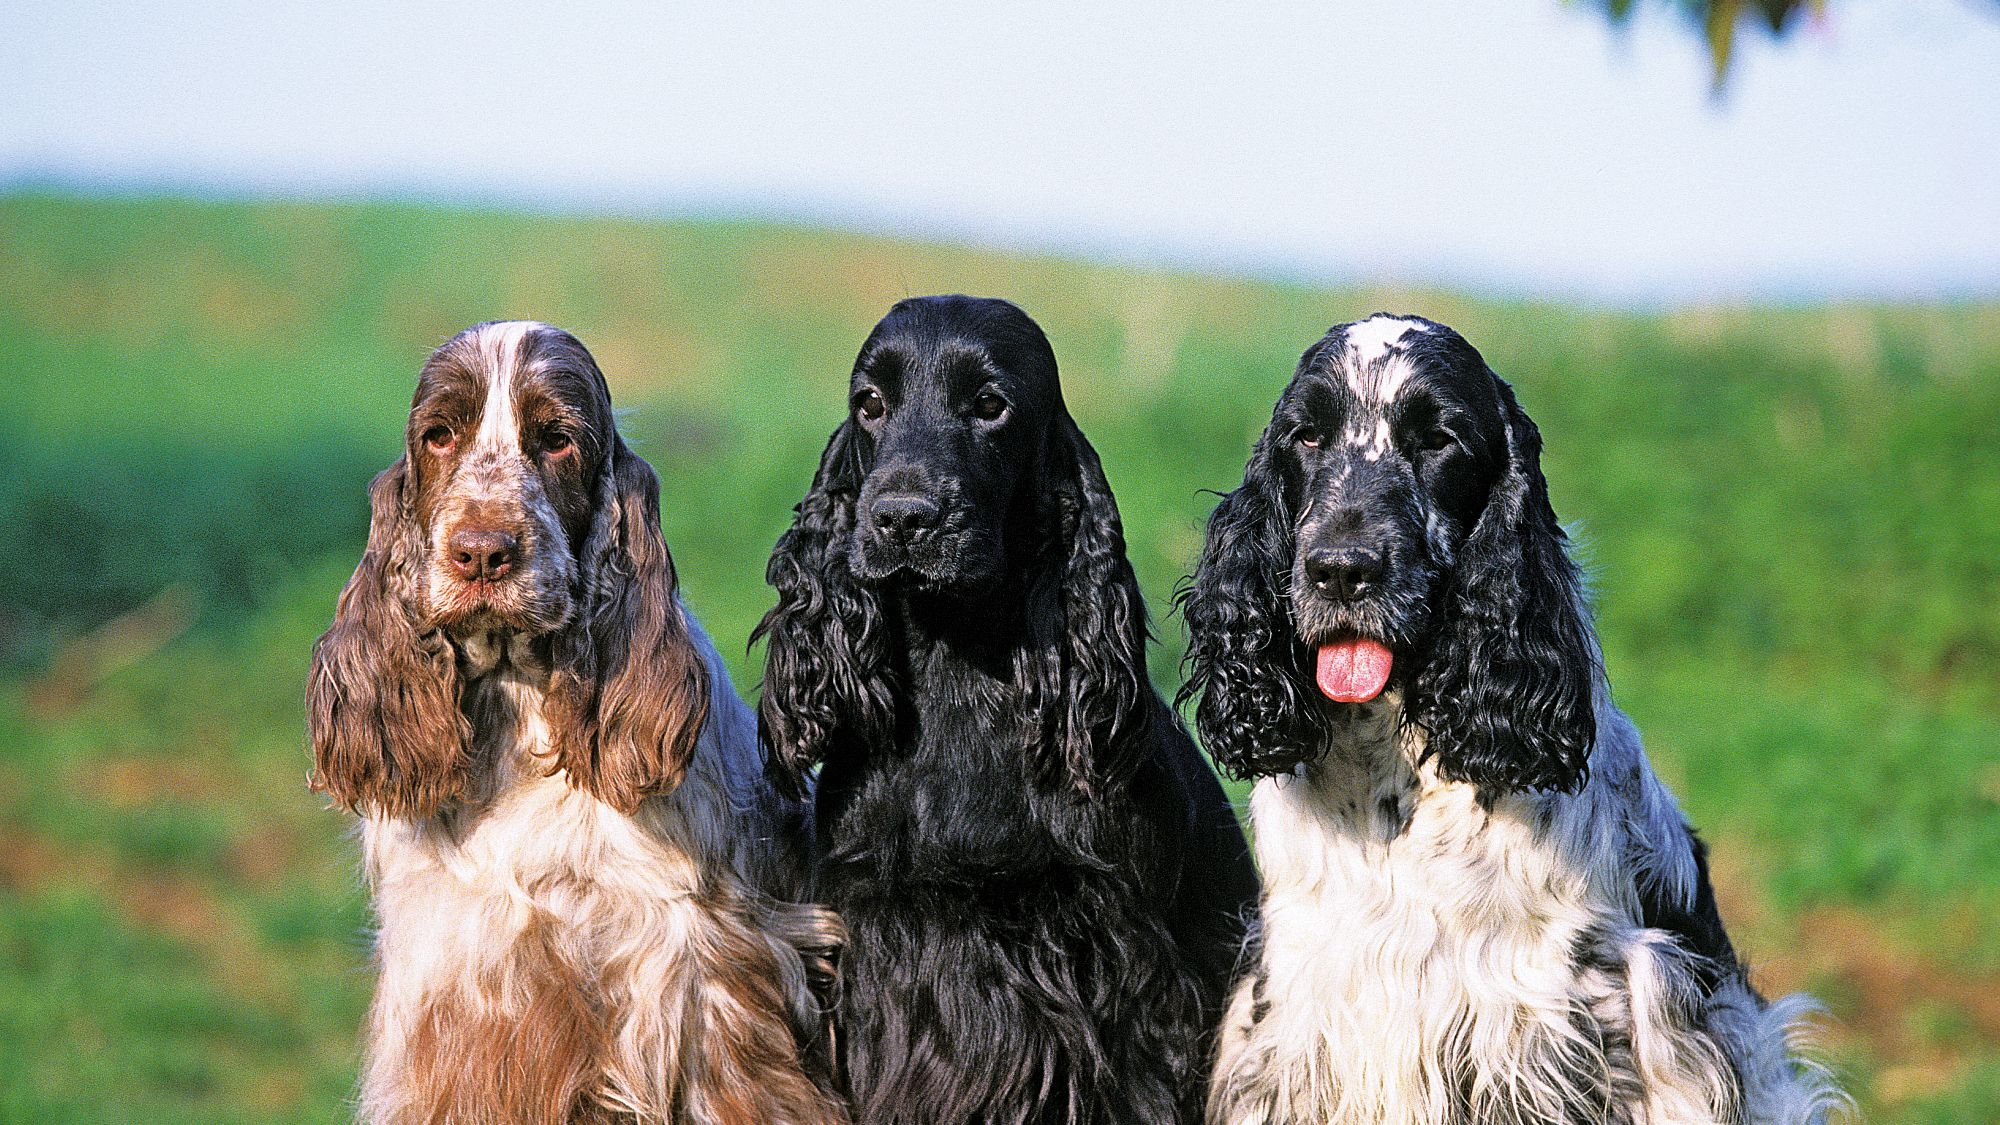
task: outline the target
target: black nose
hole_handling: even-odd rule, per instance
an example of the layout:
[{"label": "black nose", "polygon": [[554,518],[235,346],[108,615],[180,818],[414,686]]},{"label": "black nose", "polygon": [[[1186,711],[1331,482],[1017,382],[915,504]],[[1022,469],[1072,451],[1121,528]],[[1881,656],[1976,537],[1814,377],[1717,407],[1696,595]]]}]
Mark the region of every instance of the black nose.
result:
[{"label": "black nose", "polygon": [[880,497],[874,503],[871,510],[873,523],[880,532],[898,540],[906,540],[938,526],[942,510],[934,500],[919,495],[903,494]]},{"label": "black nose", "polygon": [[461,529],[451,535],[447,544],[448,561],[453,572],[462,580],[497,580],[504,577],[511,569],[518,551],[518,542],[515,536],[505,531],[489,529]]},{"label": "black nose", "polygon": [[1384,569],[1384,559],[1379,551],[1367,547],[1348,546],[1333,548],[1314,548],[1305,558],[1305,571],[1308,579],[1322,594],[1347,601],[1357,597],[1380,582]]}]

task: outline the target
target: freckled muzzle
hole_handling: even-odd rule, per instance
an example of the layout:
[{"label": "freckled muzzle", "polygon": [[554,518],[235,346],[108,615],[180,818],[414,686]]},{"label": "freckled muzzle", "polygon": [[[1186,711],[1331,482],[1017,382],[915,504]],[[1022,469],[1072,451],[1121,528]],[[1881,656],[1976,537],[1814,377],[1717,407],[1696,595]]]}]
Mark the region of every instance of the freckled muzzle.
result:
[{"label": "freckled muzzle", "polygon": [[572,588],[577,568],[561,523],[537,476],[521,458],[495,456],[465,466],[444,497],[429,546],[428,603],[434,622],[447,627],[507,628],[534,633],[553,631],[567,622],[573,610]]}]

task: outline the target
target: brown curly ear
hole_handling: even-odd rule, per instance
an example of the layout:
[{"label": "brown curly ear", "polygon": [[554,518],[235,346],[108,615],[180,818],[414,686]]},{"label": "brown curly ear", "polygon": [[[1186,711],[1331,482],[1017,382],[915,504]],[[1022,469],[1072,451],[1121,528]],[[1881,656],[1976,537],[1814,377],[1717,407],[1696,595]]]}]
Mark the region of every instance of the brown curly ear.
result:
[{"label": "brown curly ear", "polygon": [[555,762],[572,784],[625,813],[632,813],[646,796],[673,791],[688,768],[708,713],[708,676],[675,596],[677,579],[660,530],[658,477],[615,436],[589,538],[582,553],[584,590],[578,619],[556,635],[552,648],[554,670],[546,710],[554,740]]},{"label": "brown curly ear", "polygon": [[314,764],[311,785],[343,808],[374,816],[421,817],[430,815],[461,791],[470,754],[471,728],[461,710],[455,655],[446,637],[421,626],[416,600],[423,581],[421,536],[406,502],[407,460],[400,459],[371,482],[371,527],[364,556],[339,598],[333,623],[314,645],[305,702]]}]

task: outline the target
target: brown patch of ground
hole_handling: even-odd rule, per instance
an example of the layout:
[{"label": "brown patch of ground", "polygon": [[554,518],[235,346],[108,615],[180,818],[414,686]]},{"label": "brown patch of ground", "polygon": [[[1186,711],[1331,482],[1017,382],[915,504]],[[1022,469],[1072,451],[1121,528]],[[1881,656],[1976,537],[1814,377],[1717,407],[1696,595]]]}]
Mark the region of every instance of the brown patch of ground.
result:
[{"label": "brown patch of ground", "polygon": [[47,721],[81,706],[103,680],[159,651],[193,625],[198,613],[198,600],[192,591],[178,584],[166,587],[143,604],[65,643],[55,654],[48,672],[26,685],[25,698],[30,715]]},{"label": "brown patch of ground", "polygon": [[[282,955],[265,948],[253,927],[204,883],[172,873],[125,864],[101,850],[52,840],[0,821],[0,888],[31,894],[61,889],[82,891],[110,905],[115,912],[135,926],[172,937],[189,951],[185,972],[211,983],[218,990],[251,1002],[271,1013],[296,1014],[307,1007],[307,989],[323,988],[330,976],[351,974],[352,963],[287,962]],[[308,1095],[308,1075],[343,1072],[353,1066],[354,1038],[345,1028],[334,1031],[320,1029],[303,1048],[274,1060],[232,1057],[224,1070],[243,1087],[235,1096],[249,1110],[272,1119],[295,1117]],[[259,849],[278,856],[297,849],[294,841],[275,846],[260,833],[242,843],[241,852]],[[236,1045],[222,1041],[214,1049],[226,1053],[236,1050]]]},{"label": "brown patch of ground", "polygon": [[1935,1093],[1956,1084],[1976,1057],[2000,1045],[2000,977],[1957,972],[1887,934],[1879,921],[1850,906],[1818,906],[1792,919],[1782,918],[1755,890],[1764,884],[1747,858],[1752,849],[1723,843],[1715,848],[1715,884],[1722,915],[1739,937],[1738,949],[1752,965],[1756,985],[1767,995],[1814,990],[1831,1010],[1823,1030],[1830,1046],[1863,1046],[1881,1062],[1874,1086],[1877,1097],[1892,1105]]},{"label": "brown patch of ground", "polygon": [[210,769],[184,760],[151,756],[114,759],[94,764],[85,771],[79,788],[89,796],[121,810],[138,809],[160,801],[201,802],[216,800],[228,795],[226,783]]},{"label": "brown patch of ground", "polygon": [[225,866],[232,876],[253,887],[266,888],[278,885],[290,874],[298,870],[304,862],[303,850],[296,835],[275,825],[264,825],[243,836],[231,845],[225,858]]},{"label": "brown patch of ground", "polygon": [[263,950],[254,931],[206,885],[172,873],[127,866],[99,850],[46,839],[15,825],[0,824],[0,886],[21,893],[38,893],[60,888],[80,889],[109,903],[122,915],[140,926],[170,935],[195,950],[209,974],[231,992],[274,1004],[289,1005],[297,1002],[280,965]]},{"label": "brown patch of ground", "polygon": [[600,363],[617,403],[623,408],[664,388],[685,392],[697,388],[713,392],[721,390],[720,367],[710,348],[692,334],[666,325],[653,325],[634,319],[623,319],[592,329],[583,341]]},{"label": "brown patch of ground", "polygon": [[52,847],[14,833],[0,834],[0,886],[10,890],[28,890],[66,880],[66,864],[63,857]]},{"label": "brown patch of ground", "polygon": [[[866,326],[884,314],[896,300],[926,292],[943,265],[940,259],[962,257],[949,251],[924,252],[907,244],[863,239],[838,238],[827,240],[757,242],[744,256],[743,267],[750,291],[760,300],[781,307],[805,304],[836,318]],[[969,262],[952,261],[951,265],[969,265],[980,275],[963,279],[957,287],[969,293],[992,289],[991,277],[1004,259],[982,257]]]},{"label": "brown patch of ground", "polygon": [[266,279],[234,273],[218,262],[204,262],[193,293],[201,335],[227,340],[255,342],[276,338],[295,338],[301,334],[309,314],[299,296]]},{"label": "brown patch of ground", "polygon": [[[200,343],[244,344],[301,334],[314,307],[283,277],[270,276],[231,258],[210,244],[176,247],[150,269],[73,267],[47,257],[33,264],[42,267],[16,285],[11,309],[37,333],[61,339],[107,339],[125,348],[142,349],[157,347],[163,338]],[[163,287],[163,275],[174,280]],[[135,251],[135,260],[148,257]]]}]

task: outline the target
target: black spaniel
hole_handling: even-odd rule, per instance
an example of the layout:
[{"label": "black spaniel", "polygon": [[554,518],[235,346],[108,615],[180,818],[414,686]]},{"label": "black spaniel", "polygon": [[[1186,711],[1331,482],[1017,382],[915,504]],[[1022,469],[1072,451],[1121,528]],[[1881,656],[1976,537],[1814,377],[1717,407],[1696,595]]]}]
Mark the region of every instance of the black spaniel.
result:
[{"label": "black spaniel", "polygon": [[1187,688],[1206,747],[1231,771],[1261,777],[1251,803],[1266,891],[1254,970],[1235,993],[1222,1033],[1208,1115],[1214,1123],[1612,1123],[1815,1122],[1837,1098],[1823,1074],[1795,1052],[1804,998],[1767,1002],[1754,991],[1717,914],[1703,847],[1646,761],[1636,730],[1611,703],[1583,590],[1539,467],[1541,437],[1507,385],[1460,334],[1427,319],[1381,316],[1334,328],[1306,352],[1252,454],[1243,482],[1214,511],[1199,571],[1181,598],[1191,637]]},{"label": "black spaniel", "polygon": [[1187,1122],[1199,1118],[1210,1041],[1257,889],[1244,839],[1221,788],[1145,674],[1146,611],[1125,550],[1117,509],[1095,452],[1066,411],[1051,345],[1033,320],[1006,301],[950,296],[903,300],[864,343],[851,375],[847,413],[767,570],[780,599],[758,629],[770,641],[760,719],[777,766],[796,779],[818,764],[818,893],[844,914],[850,936],[839,1017],[856,1119],[871,1124]]}]

